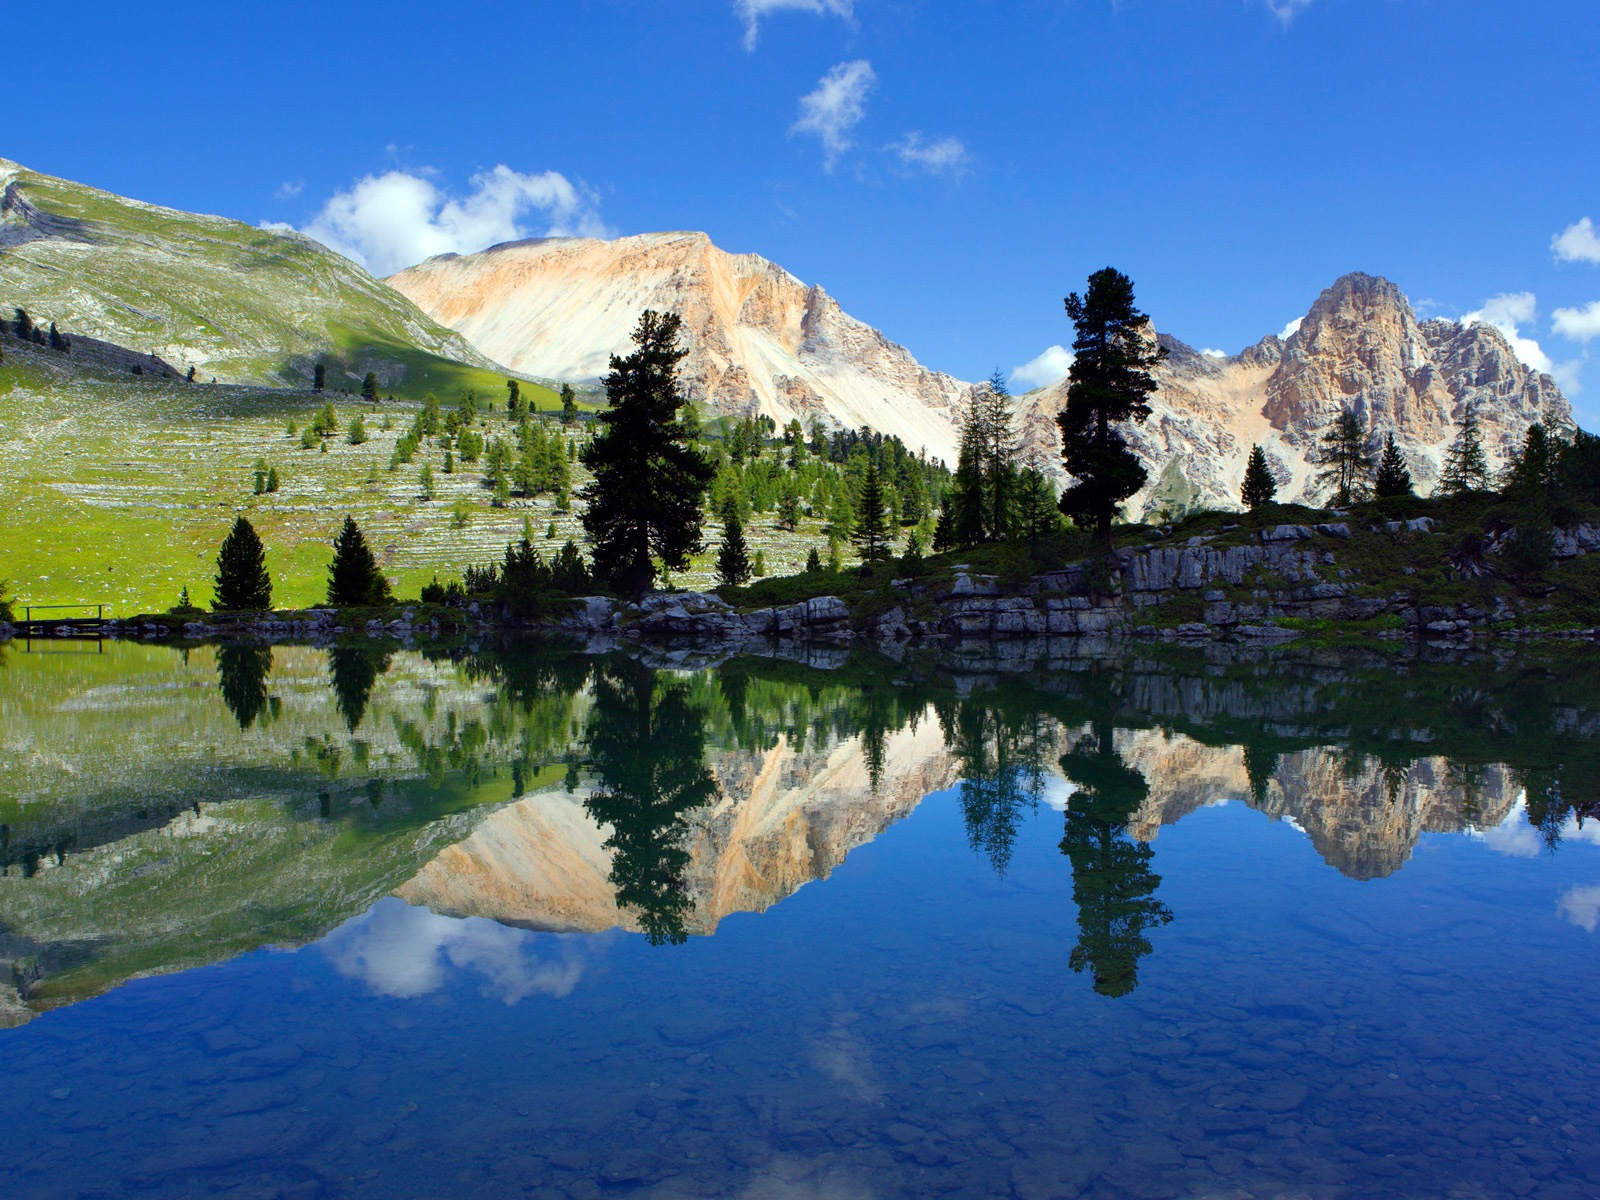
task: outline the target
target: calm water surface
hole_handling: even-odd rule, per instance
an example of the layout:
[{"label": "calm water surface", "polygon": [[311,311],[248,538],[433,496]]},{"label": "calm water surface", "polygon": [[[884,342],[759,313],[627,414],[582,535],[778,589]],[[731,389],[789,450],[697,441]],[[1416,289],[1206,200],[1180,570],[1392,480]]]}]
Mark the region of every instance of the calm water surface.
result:
[{"label": "calm water surface", "polygon": [[536,648],[454,655],[304,647],[196,649],[47,646],[0,657],[0,1196],[795,1197],[1600,1197],[1595,1021],[1600,990],[1600,660],[1583,654],[1447,662],[1293,650],[1234,660],[1221,650],[1064,656],[1003,670],[969,659],[690,662]]}]

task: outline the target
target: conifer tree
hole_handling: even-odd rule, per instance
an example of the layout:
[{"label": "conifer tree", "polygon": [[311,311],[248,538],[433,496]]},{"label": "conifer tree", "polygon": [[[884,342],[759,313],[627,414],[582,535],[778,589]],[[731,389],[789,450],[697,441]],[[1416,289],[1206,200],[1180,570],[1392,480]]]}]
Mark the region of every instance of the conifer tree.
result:
[{"label": "conifer tree", "polygon": [[507,411],[510,418],[515,420],[519,414],[521,406],[520,387],[519,381],[512,379],[506,379],[506,386],[508,395],[507,402]]},{"label": "conifer tree", "polygon": [[1118,427],[1129,421],[1142,422],[1151,412],[1146,398],[1158,388],[1149,371],[1167,356],[1164,346],[1149,346],[1149,318],[1135,307],[1132,280],[1109,267],[1090,275],[1085,295],[1071,293],[1064,306],[1076,329],[1066,405],[1059,417],[1064,465],[1073,482],[1060,498],[1061,511],[1081,524],[1095,527],[1102,545],[1110,550],[1111,522],[1118,506],[1142,487],[1147,474]]},{"label": "conifer tree", "polygon": [[49,347],[53,350],[64,353],[70,351],[70,342],[59,332],[56,322],[52,321],[49,329],[48,340]]},{"label": "conifer tree", "polygon": [[781,527],[790,532],[794,531],[797,527],[800,516],[800,501],[798,492],[792,482],[785,481],[777,505],[778,522]]},{"label": "conifer tree", "polygon": [[688,568],[690,555],[701,549],[702,503],[715,469],[691,444],[677,413],[684,403],[677,381],[678,365],[689,351],[678,346],[679,316],[645,310],[633,332],[635,350],[626,357],[613,356],[604,382],[611,406],[598,417],[603,429],[582,455],[594,478],[581,494],[587,505],[581,519],[593,550],[595,571],[627,594],[642,595],[654,581],[656,557],[672,572]]},{"label": "conifer tree", "polygon": [[560,393],[561,407],[561,419],[563,424],[570,426],[576,420],[577,410],[575,393],[569,384],[563,383]]},{"label": "conifer tree", "polygon": [[1374,480],[1374,494],[1380,498],[1413,495],[1412,478],[1403,453],[1396,442],[1392,430],[1387,434]]},{"label": "conifer tree", "polygon": [[280,480],[278,472],[275,466],[268,468],[266,480],[266,491],[269,493],[276,493],[280,488]]},{"label": "conifer tree", "polygon": [[29,314],[21,307],[15,307],[15,317],[13,329],[16,337],[25,341],[31,341],[35,330],[34,324]]},{"label": "conifer tree", "polygon": [[326,369],[325,364],[319,362],[315,364],[314,371],[313,392],[319,394],[324,392],[326,381]]},{"label": "conifer tree", "polygon": [[1522,451],[1506,472],[1505,489],[1509,495],[1525,498],[1531,495],[1552,492],[1557,485],[1560,445],[1549,436],[1542,422],[1534,422],[1527,431]]},{"label": "conifer tree", "polygon": [[375,558],[356,522],[348,515],[334,543],[334,555],[329,570],[327,602],[336,607],[384,604],[391,599],[390,584],[379,570]]},{"label": "conifer tree", "polygon": [[364,377],[361,393],[362,397],[369,401],[376,401],[378,393],[377,378],[374,372],[369,371]]},{"label": "conifer tree", "polygon": [[421,468],[419,475],[419,495],[425,501],[432,501],[436,495],[436,489],[435,480],[431,465],[425,463]]},{"label": "conifer tree", "polygon": [[985,444],[981,403],[974,389],[963,425],[957,467],[952,480],[948,500],[950,546],[972,546],[983,542],[985,534],[985,509],[983,471]]},{"label": "conifer tree", "polygon": [[1011,534],[1014,521],[1018,487],[1016,462],[1017,440],[1013,427],[1009,391],[1001,371],[997,367],[982,391],[981,401],[984,447],[985,534],[989,540],[1002,540]]},{"label": "conifer tree", "polygon": [[1331,489],[1330,500],[1335,507],[1343,507],[1363,498],[1367,494],[1373,463],[1366,449],[1366,437],[1353,410],[1344,409],[1320,440],[1316,452],[1315,461],[1321,468],[1317,476],[1318,484]]},{"label": "conifer tree", "polygon": [[215,611],[266,611],[271,609],[272,584],[265,565],[264,547],[250,522],[241,515],[220,547],[215,578],[215,593],[212,606]]},{"label": "conifer tree", "polygon": [[1253,445],[1248,460],[1241,488],[1241,500],[1247,509],[1253,510],[1262,505],[1272,502],[1277,492],[1277,485],[1271,473],[1264,453],[1259,445]]},{"label": "conifer tree", "polygon": [[1049,535],[1059,528],[1060,520],[1054,484],[1041,468],[1037,461],[1030,461],[1018,476],[1018,503],[1019,533],[1032,541]]},{"label": "conifer tree", "polygon": [[816,574],[821,572],[822,568],[822,563],[816,547],[817,546],[813,545],[809,548],[804,571],[808,574]]},{"label": "conifer tree", "polygon": [[893,537],[888,518],[883,487],[876,461],[869,459],[867,470],[856,505],[854,530],[852,539],[863,562],[869,564],[888,557],[891,552]]},{"label": "conifer tree", "polygon": [[741,523],[736,510],[731,509],[726,513],[722,541],[717,558],[718,585],[725,588],[741,586],[750,579],[752,569]]},{"label": "conifer tree", "polygon": [[1455,440],[1449,449],[1438,489],[1443,495],[1454,496],[1489,490],[1489,467],[1482,446],[1478,420],[1475,412],[1469,411],[1464,416]]}]

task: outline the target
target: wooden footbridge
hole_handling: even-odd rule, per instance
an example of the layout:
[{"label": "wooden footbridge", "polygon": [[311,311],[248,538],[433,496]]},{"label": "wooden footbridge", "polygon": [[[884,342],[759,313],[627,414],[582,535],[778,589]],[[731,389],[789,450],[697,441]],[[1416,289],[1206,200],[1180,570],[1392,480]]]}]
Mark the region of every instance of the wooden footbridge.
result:
[{"label": "wooden footbridge", "polygon": [[[37,638],[85,638],[100,639],[105,619],[105,603],[65,604],[13,604],[15,636],[28,641]],[[35,615],[46,613],[67,613],[73,615],[57,616]],[[87,615],[92,609],[94,616]]]}]

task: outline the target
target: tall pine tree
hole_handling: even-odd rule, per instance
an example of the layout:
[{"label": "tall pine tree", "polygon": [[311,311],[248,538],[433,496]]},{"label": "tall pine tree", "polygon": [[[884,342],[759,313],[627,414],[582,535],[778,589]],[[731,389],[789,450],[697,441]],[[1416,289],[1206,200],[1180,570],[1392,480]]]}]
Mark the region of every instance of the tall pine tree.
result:
[{"label": "tall pine tree", "polygon": [[1392,430],[1386,436],[1374,480],[1374,494],[1380,498],[1413,495],[1412,478],[1403,453],[1396,442]]},{"label": "tall pine tree", "polygon": [[272,585],[265,564],[264,548],[250,521],[240,516],[222,544],[218,555],[213,609],[219,611],[266,611],[271,609]]},{"label": "tall pine tree", "polygon": [[869,565],[890,556],[893,540],[883,486],[876,461],[869,459],[866,474],[856,503],[854,528],[852,539],[863,562]]},{"label": "tall pine tree", "polygon": [[1071,293],[1064,306],[1076,329],[1066,404],[1058,419],[1065,468],[1074,481],[1060,499],[1060,510],[1081,524],[1094,526],[1103,545],[1109,550],[1111,521],[1119,505],[1142,487],[1147,474],[1118,426],[1130,421],[1141,422],[1151,413],[1146,398],[1158,388],[1149,371],[1166,357],[1166,349],[1149,341],[1149,318],[1135,307],[1132,280],[1109,267],[1090,275],[1085,295]]},{"label": "tall pine tree", "polygon": [[327,604],[339,607],[387,604],[392,598],[389,583],[378,568],[376,560],[354,518],[347,517],[334,543],[334,557],[330,565],[327,592]]},{"label": "tall pine tree", "polygon": [[1318,444],[1315,460],[1320,467],[1317,477],[1318,483],[1330,489],[1330,501],[1334,506],[1344,507],[1366,496],[1372,471],[1372,460],[1366,449],[1366,437],[1353,410],[1343,409]]},{"label": "tall pine tree", "polygon": [[725,514],[723,537],[716,561],[719,586],[726,588],[741,586],[750,580],[751,564],[740,519],[736,509],[731,506]]},{"label": "tall pine tree", "polygon": [[677,414],[684,402],[677,381],[678,365],[688,352],[676,342],[682,325],[677,315],[644,311],[632,335],[636,349],[626,357],[612,356],[605,384],[611,407],[598,416],[603,428],[582,455],[594,478],[580,493],[587,506],[581,519],[592,547],[595,571],[627,595],[642,595],[654,583],[656,556],[673,572],[687,569],[690,555],[701,550],[702,502],[716,468],[691,445]]},{"label": "tall pine tree", "polygon": [[1253,510],[1261,505],[1272,502],[1276,494],[1277,485],[1271,473],[1264,453],[1259,445],[1253,445],[1248,461],[1241,489],[1241,500],[1247,509]]}]

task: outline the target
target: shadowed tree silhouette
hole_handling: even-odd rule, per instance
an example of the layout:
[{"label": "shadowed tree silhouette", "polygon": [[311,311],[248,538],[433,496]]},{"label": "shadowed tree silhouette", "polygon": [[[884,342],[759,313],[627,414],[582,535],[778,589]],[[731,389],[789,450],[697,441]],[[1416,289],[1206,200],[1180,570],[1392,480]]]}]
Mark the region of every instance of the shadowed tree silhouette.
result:
[{"label": "shadowed tree silhouette", "polygon": [[684,844],[687,813],[712,801],[717,784],[702,758],[705,739],[703,712],[690,703],[687,685],[630,660],[616,658],[596,670],[591,713],[586,730],[590,763],[598,786],[585,802],[585,810],[598,822],[612,828],[605,845],[612,853],[611,879],[619,906],[637,911],[644,934],[653,946],[686,941],[685,917],[691,904],[683,874],[691,856]]},{"label": "shadowed tree silhouette", "polygon": [[1124,763],[1114,746],[1114,733],[1109,714],[1095,721],[1093,738],[1083,741],[1061,759],[1062,771],[1078,788],[1068,807],[1061,849],[1072,863],[1074,899],[1078,908],[1079,940],[1069,959],[1073,971],[1091,970],[1096,993],[1115,997],[1130,994],[1137,986],[1138,959],[1153,949],[1144,930],[1171,922],[1172,912],[1154,897],[1161,878],[1150,870],[1153,848],[1128,836],[1127,822],[1149,792],[1144,776]]},{"label": "shadowed tree silhouette", "polygon": [[329,667],[331,684],[336,696],[339,710],[351,732],[355,731],[363,719],[376,679],[387,671],[393,652],[369,647],[349,646],[334,646],[329,649]]},{"label": "shadowed tree silhouette", "polygon": [[1044,779],[1042,753],[1049,721],[1036,705],[1029,704],[1013,715],[1000,703],[964,701],[941,707],[940,718],[948,748],[961,767],[959,799],[970,847],[987,858],[998,876],[1005,876],[1022,821],[1037,810]]},{"label": "shadowed tree silhouette", "polygon": [[220,645],[217,650],[218,685],[225,703],[238,722],[241,729],[247,729],[253,724],[267,703],[267,681],[272,665],[272,652],[268,646]]}]

